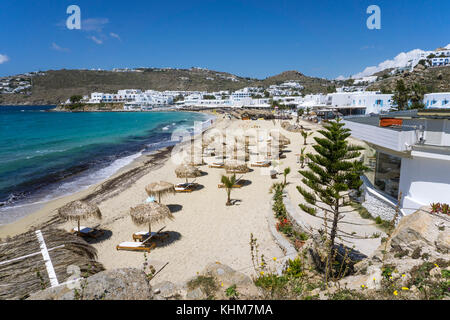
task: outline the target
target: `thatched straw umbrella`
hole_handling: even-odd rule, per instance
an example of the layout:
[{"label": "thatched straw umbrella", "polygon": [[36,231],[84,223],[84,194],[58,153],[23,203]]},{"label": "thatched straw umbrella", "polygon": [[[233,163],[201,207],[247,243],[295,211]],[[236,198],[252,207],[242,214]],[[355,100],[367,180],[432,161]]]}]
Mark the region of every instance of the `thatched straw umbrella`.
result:
[{"label": "thatched straw umbrella", "polygon": [[168,219],[172,220],[174,217],[171,212],[169,208],[165,205],[158,203],[153,202],[151,203],[141,204],[135,207],[130,209],[130,215],[132,220],[135,224],[140,225],[148,223],[149,225],[149,235],[151,235],[151,224],[159,222]]},{"label": "thatched straw umbrella", "polygon": [[76,220],[78,223],[78,232],[80,232],[80,220],[85,219],[91,216],[93,216],[99,219],[101,218],[101,212],[97,206],[81,200],[77,200],[69,203],[58,209],[58,213],[63,219],[70,220]]},{"label": "thatched straw umbrella", "polygon": [[162,181],[158,181],[160,182],[155,182],[151,183],[145,187],[145,189],[148,195],[158,197],[158,202],[161,203],[161,196],[172,193],[175,193],[175,189],[173,184],[168,182]]},{"label": "thatched straw umbrella", "polygon": [[271,138],[272,136],[273,140],[278,141],[278,144],[287,145],[291,143],[290,139],[283,135],[284,134],[279,133],[278,136],[278,137],[271,134]]},{"label": "thatched straw umbrella", "polygon": [[[41,292],[43,286],[50,286],[46,265],[43,259],[39,242],[34,231],[29,231],[13,237],[4,242],[0,241],[0,273],[1,277],[0,284],[0,300],[8,300],[12,299],[16,300],[23,299],[33,293]],[[50,252],[53,267],[60,284],[70,280],[72,276],[68,271],[68,267],[72,265],[80,268],[80,274],[89,276],[104,270],[103,264],[96,261],[97,251],[94,247],[81,238],[61,229],[56,229],[52,227],[47,227],[41,228],[40,229],[48,249],[56,248]]]},{"label": "thatched straw umbrella", "polygon": [[226,163],[225,163],[224,167],[227,172],[248,172],[249,170],[248,166],[244,163],[246,162],[234,161],[230,161]]},{"label": "thatched straw umbrella", "polygon": [[187,155],[183,160],[194,166],[195,165],[202,165],[204,164],[203,159],[203,147],[201,146],[191,146],[191,148],[187,153]]},{"label": "thatched straw umbrella", "polygon": [[188,178],[194,178],[198,177],[202,175],[202,173],[197,167],[187,164],[181,164],[175,169],[175,173],[178,178],[184,178],[186,179],[186,183],[188,183]]}]

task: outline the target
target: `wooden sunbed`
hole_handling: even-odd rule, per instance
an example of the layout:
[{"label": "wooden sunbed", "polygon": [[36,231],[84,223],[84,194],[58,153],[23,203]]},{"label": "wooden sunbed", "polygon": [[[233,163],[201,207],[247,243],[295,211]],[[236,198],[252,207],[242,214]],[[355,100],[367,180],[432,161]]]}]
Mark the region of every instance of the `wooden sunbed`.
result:
[{"label": "wooden sunbed", "polygon": [[233,170],[226,170],[226,173],[235,174],[244,174],[250,172],[247,170],[243,171]]},{"label": "wooden sunbed", "polygon": [[[238,179],[232,187],[233,188],[240,188],[244,185],[244,181],[240,179]],[[223,184],[218,184],[218,188],[225,188],[225,185]]]},{"label": "wooden sunbed", "polygon": [[213,163],[209,165],[209,168],[224,168],[224,164],[222,163]]},{"label": "wooden sunbed", "polygon": [[184,192],[191,192],[195,190],[198,186],[198,184],[196,183],[185,183],[183,184],[179,184],[175,186],[175,192],[183,193]]},{"label": "wooden sunbed", "polygon": [[251,163],[251,167],[270,167],[271,163],[270,161],[260,161],[262,162],[257,162]]},{"label": "wooden sunbed", "polygon": [[118,250],[134,251],[143,252],[149,252],[156,247],[156,243],[152,242],[145,243],[141,242],[123,242],[116,246],[117,251]]},{"label": "wooden sunbed", "polygon": [[[149,232],[147,231],[141,231],[133,234],[132,237],[134,241],[141,241],[141,242],[145,240],[145,241],[150,240],[149,237]],[[169,235],[167,232],[162,232],[163,228],[164,230],[166,226],[164,226],[161,228],[156,232],[151,232],[151,234],[150,238],[155,239],[164,239],[170,236]]]},{"label": "wooden sunbed", "polygon": [[100,237],[105,233],[103,232],[105,231],[94,228],[91,228],[83,226],[80,226],[80,231],[78,231],[78,227],[73,228],[70,232],[78,236],[92,238],[96,239]]}]

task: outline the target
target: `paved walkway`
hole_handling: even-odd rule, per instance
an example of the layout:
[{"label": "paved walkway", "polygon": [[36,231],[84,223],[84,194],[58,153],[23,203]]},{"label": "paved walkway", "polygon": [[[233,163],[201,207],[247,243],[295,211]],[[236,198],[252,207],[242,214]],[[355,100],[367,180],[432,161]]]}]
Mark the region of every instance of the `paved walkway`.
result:
[{"label": "paved walkway", "polygon": [[[301,166],[297,162],[297,156],[294,154],[299,154],[303,144],[303,138],[300,133],[292,133],[283,129],[280,131],[291,140],[291,144],[287,148],[291,151],[286,153],[286,158],[281,160],[281,168],[290,167],[291,173],[287,179],[288,184],[286,188],[287,195],[285,199],[285,205],[294,220],[304,229],[316,232],[320,229],[324,229],[324,220],[319,217],[324,217],[323,213],[318,212],[317,216],[313,216],[301,210],[298,204],[304,202],[303,197],[296,188],[297,185],[303,184],[301,180],[303,176],[297,171],[301,170]],[[381,243],[381,238],[387,235],[375,224],[373,220],[360,218],[362,217],[352,207],[343,208],[342,220],[339,223],[339,234],[343,237],[336,242],[341,243],[354,249],[366,255],[370,255],[378,248]],[[314,141],[313,137],[322,136],[317,131],[320,127],[319,125],[310,123],[302,120],[300,124],[314,132],[312,136],[307,139],[306,153],[314,151],[312,147]],[[332,222],[328,222],[329,228]],[[296,121],[292,119],[292,124]]]}]

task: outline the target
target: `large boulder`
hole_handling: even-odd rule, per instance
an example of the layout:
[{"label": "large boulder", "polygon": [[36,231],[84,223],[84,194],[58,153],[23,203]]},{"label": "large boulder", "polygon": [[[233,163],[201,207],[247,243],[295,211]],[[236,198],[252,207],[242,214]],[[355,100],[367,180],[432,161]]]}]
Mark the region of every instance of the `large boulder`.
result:
[{"label": "large boulder", "polygon": [[141,270],[133,268],[123,268],[104,271],[96,274],[80,281],[80,286],[77,288],[71,285],[62,285],[57,287],[51,288],[35,293],[28,298],[30,300],[151,300],[153,295],[147,275]]},{"label": "large boulder", "polygon": [[189,288],[189,282],[199,277],[209,277],[217,285],[214,295],[214,299],[228,299],[226,292],[227,288],[235,286],[235,289],[238,294],[240,299],[254,299],[260,296],[260,290],[255,285],[253,281],[249,276],[237,271],[226,265],[217,262],[208,264],[197,277],[195,277],[186,283],[185,288],[188,288],[186,298],[189,299],[205,299],[207,296],[202,287],[193,288]]},{"label": "large boulder", "polygon": [[447,216],[440,214],[430,214],[427,208],[422,209],[402,218],[386,244],[382,244],[375,254],[379,259],[383,255],[383,249],[387,251],[389,256],[395,256],[391,258],[417,259],[421,258],[428,259],[440,259],[444,258],[450,254],[450,220]]},{"label": "large boulder", "polygon": [[[394,279],[400,279],[400,284],[405,285],[410,279],[410,275],[412,270],[417,268],[427,262],[438,261],[450,261],[450,221],[447,216],[439,214],[430,214],[428,207],[402,218],[396,228],[393,232],[390,239],[380,245],[380,246],[371,257],[363,260],[355,265],[356,275],[347,277],[339,281],[340,286],[355,290],[362,287],[369,289],[380,289],[380,281],[384,266],[392,266],[396,270],[391,274]],[[429,274],[440,274],[440,270],[437,268]]]}]

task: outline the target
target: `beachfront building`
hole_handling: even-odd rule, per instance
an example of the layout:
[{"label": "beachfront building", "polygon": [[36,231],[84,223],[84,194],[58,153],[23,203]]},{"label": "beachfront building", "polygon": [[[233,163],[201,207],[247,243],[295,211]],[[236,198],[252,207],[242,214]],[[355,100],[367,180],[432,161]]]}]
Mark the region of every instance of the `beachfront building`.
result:
[{"label": "beachfront building", "polygon": [[243,88],[232,93],[231,96],[231,101],[234,103],[238,103],[246,99],[250,99],[252,96],[257,91],[253,91],[252,88]]},{"label": "beachfront building", "polygon": [[429,109],[430,108],[450,108],[450,92],[446,92],[442,93],[435,93],[425,94],[424,97],[424,102],[425,108]]},{"label": "beachfront building", "polygon": [[365,92],[357,93],[352,95],[351,102],[351,107],[359,107],[367,114],[375,113],[376,114],[389,111],[392,107],[392,94],[382,94],[375,92],[369,92]]},{"label": "beachfront building", "polygon": [[399,200],[402,215],[410,214],[423,206],[428,206],[432,203],[450,203],[450,110],[436,109],[426,109],[424,110],[412,110],[372,116],[349,117],[344,119],[345,126],[350,129],[352,136],[365,142],[364,163],[370,170],[363,176],[364,186],[364,205],[372,215],[381,217],[386,220],[392,219],[395,212],[395,208]]},{"label": "beachfront building", "polygon": [[345,116],[346,115],[353,115],[377,113],[389,110],[392,106],[392,94],[380,94],[379,92],[365,91],[359,92],[342,92],[332,93],[327,95],[326,106],[330,109],[338,112]]},{"label": "beachfront building", "polygon": [[150,109],[154,107],[160,107],[170,105],[174,102],[173,101],[174,97],[169,94],[164,94],[160,92],[152,90],[148,90],[144,92],[138,89],[126,89],[122,90],[118,90],[117,94],[105,93],[101,93],[97,92],[91,93],[91,97],[85,100],[88,104],[111,103],[124,103],[124,109],[127,110]]},{"label": "beachfront building", "polygon": [[327,95],[321,93],[319,94],[309,94],[304,96],[300,102],[298,106],[298,108],[302,108],[304,109],[316,107],[325,107],[326,105],[327,99]]}]

